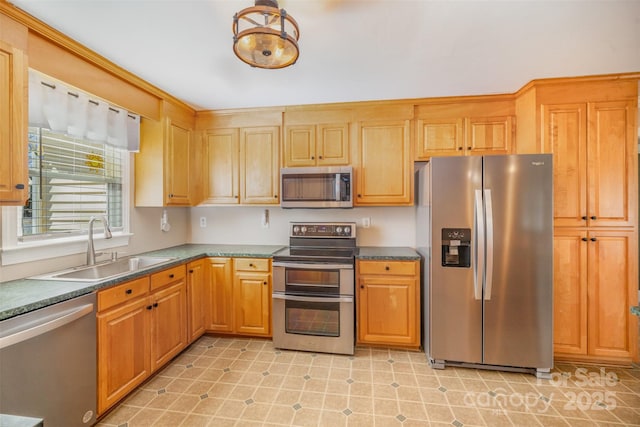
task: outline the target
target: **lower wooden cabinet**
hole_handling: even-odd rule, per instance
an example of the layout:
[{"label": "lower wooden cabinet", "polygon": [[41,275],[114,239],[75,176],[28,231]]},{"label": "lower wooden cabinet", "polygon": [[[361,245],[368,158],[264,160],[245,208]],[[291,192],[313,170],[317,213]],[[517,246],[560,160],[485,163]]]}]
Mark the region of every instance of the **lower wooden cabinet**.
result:
[{"label": "lower wooden cabinet", "polygon": [[637,357],[637,318],[630,313],[630,307],[637,304],[637,243],[634,231],[614,231],[555,228],[554,238],[554,354],[557,359],[606,362],[628,364]]},{"label": "lower wooden cabinet", "polygon": [[398,346],[410,348],[420,348],[420,306],[419,261],[380,261],[358,260],[357,265],[357,294],[356,299],[357,325],[357,344],[364,344]]},{"label": "lower wooden cabinet", "polygon": [[207,331],[214,332],[233,332],[233,271],[231,258],[206,258],[206,280],[209,293],[207,307]]},{"label": "lower wooden cabinet", "polygon": [[234,295],[235,329],[236,333],[263,336],[271,336],[271,262],[267,259],[258,259],[244,258],[234,260]]},{"label": "lower wooden cabinet", "polygon": [[207,285],[209,289],[207,331],[269,337],[271,336],[271,260],[262,258],[207,258]]},{"label": "lower wooden cabinet", "polygon": [[187,291],[188,329],[188,342],[192,343],[205,333],[207,325],[207,305],[209,297],[205,279],[206,271],[206,259],[198,259],[187,264]]},{"label": "lower wooden cabinet", "polygon": [[181,265],[106,289],[98,293],[98,312],[97,316],[98,342],[98,415],[103,413],[186,347],[187,343],[187,320],[186,277],[185,266]]}]

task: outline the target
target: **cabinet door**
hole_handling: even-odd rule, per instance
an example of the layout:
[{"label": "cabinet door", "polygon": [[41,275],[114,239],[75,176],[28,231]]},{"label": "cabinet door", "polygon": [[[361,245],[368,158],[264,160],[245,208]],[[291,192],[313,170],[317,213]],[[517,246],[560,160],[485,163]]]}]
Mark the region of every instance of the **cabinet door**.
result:
[{"label": "cabinet door", "polygon": [[502,154],[508,154],[511,152],[513,127],[513,117],[509,116],[501,117],[474,117],[466,119],[466,136],[465,141],[467,154],[481,155]]},{"label": "cabinet door", "polygon": [[296,125],[294,126],[287,126],[286,131],[284,145],[284,166],[289,167],[316,166],[316,131],[314,125]]},{"label": "cabinet door", "polygon": [[416,160],[427,160],[433,156],[453,156],[462,154],[464,141],[463,122],[463,118],[454,118],[450,119],[417,119]]},{"label": "cabinet door", "polygon": [[364,275],[359,277],[357,295],[358,341],[362,343],[419,346],[418,328],[419,318],[415,303],[419,300],[419,290],[416,277],[380,276],[370,276]]},{"label": "cabinet door", "polygon": [[190,344],[205,333],[207,322],[207,309],[209,297],[207,283],[205,280],[205,259],[200,259],[187,264],[187,286],[188,318],[188,340]]},{"label": "cabinet door", "polygon": [[359,167],[356,173],[356,192],[355,204],[360,206],[367,205],[411,205],[413,201],[413,161],[411,157],[409,120],[399,120],[397,121],[366,122],[360,124],[359,133]]},{"label": "cabinet door", "polygon": [[206,330],[214,332],[233,332],[233,273],[230,258],[208,258],[207,261],[206,273],[209,291],[209,295],[207,311],[207,325]]},{"label": "cabinet door", "polygon": [[637,351],[637,317],[630,313],[630,307],[637,304],[637,262],[638,258],[636,233],[632,231],[590,231],[588,235],[588,299],[589,303],[588,320],[588,342],[589,354],[596,356],[623,359],[630,363]]},{"label": "cabinet door", "polygon": [[206,132],[205,137],[206,174],[207,178],[205,184],[205,202],[209,203],[232,204],[239,204],[239,139],[238,129],[215,129]]},{"label": "cabinet door", "polygon": [[187,346],[186,284],[183,279],[176,283],[154,293],[150,296],[151,314],[151,342],[150,346],[151,356],[151,370],[155,371],[162,366]]},{"label": "cabinet door", "polygon": [[241,128],[240,133],[240,174],[241,204],[279,204],[279,147],[279,127],[256,127],[254,128]]},{"label": "cabinet door", "polygon": [[0,171],[0,205],[23,205],[27,199],[28,190],[27,147],[27,122],[28,118],[27,103],[27,66],[26,57],[20,49],[15,48],[0,40],[0,124]]},{"label": "cabinet door", "polygon": [[618,101],[593,103],[588,104],[588,150],[587,154],[588,164],[588,204],[587,215],[590,226],[637,226],[636,216],[637,194],[636,146],[636,119],[637,110],[635,101]]},{"label": "cabinet door", "polygon": [[580,104],[543,105],[543,142],[544,152],[553,153],[554,185],[554,226],[585,226],[587,217],[587,148],[586,125],[586,104]]},{"label": "cabinet door", "polygon": [[350,165],[349,125],[346,123],[339,123],[337,124],[321,124],[317,125],[317,147],[316,151],[317,159],[318,166],[329,166]]},{"label": "cabinet door", "polygon": [[101,414],[145,380],[151,373],[149,338],[150,324],[149,304],[147,298],[141,298],[116,308],[97,314],[98,334],[98,413]]},{"label": "cabinet door", "polygon": [[237,271],[235,275],[234,290],[235,331],[240,334],[244,334],[264,336],[271,336],[271,318],[270,314],[271,298],[271,279],[270,274],[260,273],[252,273]]},{"label": "cabinet door", "polygon": [[558,354],[587,355],[587,252],[588,244],[586,231],[556,228],[554,235],[554,287],[553,314],[554,328],[553,332],[554,342],[554,352]]},{"label": "cabinet door", "polygon": [[181,126],[167,119],[167,140],[165,174],[165,201],[166,205],[182,206],[188,206],[191,204],[190,191],[190,150],[192,135],[192,130]]}]

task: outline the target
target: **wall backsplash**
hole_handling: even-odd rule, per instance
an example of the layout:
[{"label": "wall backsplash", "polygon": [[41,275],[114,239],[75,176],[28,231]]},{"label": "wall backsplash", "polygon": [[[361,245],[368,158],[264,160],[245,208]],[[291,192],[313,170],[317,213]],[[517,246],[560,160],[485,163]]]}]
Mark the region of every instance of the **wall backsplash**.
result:
[{"label": "wall backsplash", "polygon": [[[189,242],[198,243],[288,245],[289,221],[345,221],[357,223],[357,245],[362,246],[415,246],[415,207],[373,207],[346,209],[283,209],[279,207],[203,207],[191,208],[191,222]],[[262,219],[265,208],[269,210],[269,228],[262,227]],[[362,228],[362,218],[370,218],[370,228]],[[200,217],[206,217],[206,227],[200,228]]]}]

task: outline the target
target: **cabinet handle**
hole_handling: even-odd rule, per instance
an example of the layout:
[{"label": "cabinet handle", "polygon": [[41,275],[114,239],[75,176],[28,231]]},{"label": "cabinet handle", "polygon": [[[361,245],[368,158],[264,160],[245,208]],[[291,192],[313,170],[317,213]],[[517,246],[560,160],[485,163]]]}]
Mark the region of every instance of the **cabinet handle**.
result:
[{"label": "cabinet handle", "polygon": [[360,198],[362,197],[361,194],[357,194],[357,197]]},{"label": "cabinet handle", "polygon": [[362,289],[365,289],[365,286],[364,285],[360,285],[361,290]]},{"label": "cabinet handle", "polygon": [[597,241],[597,238],[593,237],[589,239],[593,242]]},{"label": "cabinet handle", "polygon": [[16,183],[15,188],[21,190],[25,188],[25,185],[23,184],[17,184]]},{"label": "cabinet handle", "polygon": [[151,310],[153,307],[154,306],[150,305],[146,307],[147,310]]},{"label": "cabinet handle", "polygon": [[158,307],[158,302],[155,302],[153,305],[154,308]]},{"label": "cabinet handle", "polygon": [[591,216],[590,218],[591,220],[595,220],[598,218],[595,216]]},{"label": "cabinet handle", "polygon": [[584,236],[581,240],[586,242],[587,241],[589,240],[585,237]]},{"label": "cabinet handle", "polygon": [[169,277],[169,278],[173,279],[171,278],[174,278],[174,274],[170,274]]},{"label": "cabinet handle", "polygon": [[387,264],[387,266],[385,266],[385,270],[388,271],[390,270],[390,268]]},{"label": "cabinet handle", "polygon": [[254,265],[255,264],[251,263],[250,262],[249,267],[254,267]]},{"label": "cabinet handle", "polygon": [[323,156],[319,156],[319,159],[323,159]]},{"label": "cabinet handle", "polygon": [[238,199],[238,195],[235,195],[234,198],[237,199]]},{"label": "cabinet handle", "polygon": [[581,219],[583,220],[587,220],[587,216],[582,216]]},{"label": "cabinet handle", "polygon": [[125,294],[129,295],[132,294],[132,289],[126,289]]},{"label": "cabinet handle", "polygon": [[194,271],[193,269],[190,269],[189,272],[190,273],[192,274]]},{"label": "cabinet handle", "polygon": [[470,150],[473,148],[470,146],[468,146],[467,149]]},{"label": "cabinet handle", "polygon": [[273,197],[277,199],[279,197],[277,195],[273,195],[275,196]]},{"label": "cabinet handle", "polygon": [[313,160],[316,158],[313,156],[311,156],[311,159]]},{"label": "cabinet handle", "polygon": [[267,281],[265,281],[264,280],[263,285],[267,285]]},{"label": "cabinet handle", "polygon": [[458,147],[458,150],[461,151],[464,149],[462,147]]},{"label": "cabinet handle", "polygon": [[173,194],[170,193],[168,196],[169,198],[173,198]]}]

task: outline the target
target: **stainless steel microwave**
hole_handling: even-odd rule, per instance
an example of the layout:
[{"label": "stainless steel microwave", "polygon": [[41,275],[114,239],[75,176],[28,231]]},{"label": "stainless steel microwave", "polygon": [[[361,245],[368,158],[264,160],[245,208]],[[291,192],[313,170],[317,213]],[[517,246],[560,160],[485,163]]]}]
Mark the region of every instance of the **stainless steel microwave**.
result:
[{"label": "stainless steel microwave", "polygon": [[353,176],[353,170],[351,166],[343,167],[305,167],[281,168],[281,208],[353,208],[352,180]]}]

